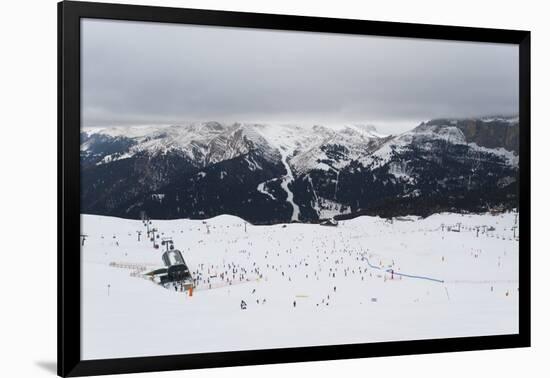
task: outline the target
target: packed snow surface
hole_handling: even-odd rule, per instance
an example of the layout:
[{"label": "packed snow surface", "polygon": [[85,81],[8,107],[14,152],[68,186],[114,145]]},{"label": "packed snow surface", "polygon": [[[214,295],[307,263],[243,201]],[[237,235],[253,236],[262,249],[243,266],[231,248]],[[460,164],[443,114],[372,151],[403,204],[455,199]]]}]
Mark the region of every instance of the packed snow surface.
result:
[{"label": "packed snow surface", "polygon": [[[197,281],[192,296],[173,287],[163,288],[142,273],[162,266],[161,256],[164,246],[154,249],[143,222],[103,216],[82,215],[82,233],[87,236],[81,249],[82,265],[82,359],[93,359],[243,350],[503,334],[518,333],[518,232],[515,213],[496,215],[437,214],[425,219],[410,217],[387,220],[375,217],[360,217],[331,226],[298,223],[268,226],[253,226],[236,217],[225,215],[206,220],[152,220],[152,226],[158,229],[159,238],[172,237]],[[243,299],[248,307],[241,309]]]}]

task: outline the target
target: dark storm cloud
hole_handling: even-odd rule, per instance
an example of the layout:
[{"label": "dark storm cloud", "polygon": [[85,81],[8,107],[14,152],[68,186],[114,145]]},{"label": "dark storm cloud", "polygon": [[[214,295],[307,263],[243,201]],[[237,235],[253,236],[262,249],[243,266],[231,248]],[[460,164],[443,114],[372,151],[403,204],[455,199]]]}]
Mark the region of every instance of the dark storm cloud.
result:
[{"label": "dark storm cloud", "polygon": [[303,122],[327,124],[361,122],[399,125],[437,117],[459,117],[516,113],[518,106],[518,48],[512,45],[439,41],[227,28],[97,20],[84,20],[82,32],[82,110],[84,126],[159,123],[199,120],[284,122]]}]

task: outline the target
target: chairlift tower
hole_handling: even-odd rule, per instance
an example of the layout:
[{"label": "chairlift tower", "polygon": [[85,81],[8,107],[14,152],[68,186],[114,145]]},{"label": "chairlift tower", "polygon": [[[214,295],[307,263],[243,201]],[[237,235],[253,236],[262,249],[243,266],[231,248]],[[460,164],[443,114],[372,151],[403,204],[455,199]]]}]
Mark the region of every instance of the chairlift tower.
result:
[{"label": "chairlift tower", "polygon": [[89,236],[85,234],[81,234],[80,236],[81,240],[81,246],[84,246],[84,243],[86,239]]},{"label": "chairlift tower", "polygon": [[150,226],[149,228],[150,222],[148,221],[146,222],[147,238],[150,238],[150,231],[151,233]]},{"label": "chairlift tower", "polygon": [[164,237],[166,238],[162,238],[161,245],[164,245],[166,248],[166,252],[167,252],[174,249],[174,243],[172,238],[170,237]]}]

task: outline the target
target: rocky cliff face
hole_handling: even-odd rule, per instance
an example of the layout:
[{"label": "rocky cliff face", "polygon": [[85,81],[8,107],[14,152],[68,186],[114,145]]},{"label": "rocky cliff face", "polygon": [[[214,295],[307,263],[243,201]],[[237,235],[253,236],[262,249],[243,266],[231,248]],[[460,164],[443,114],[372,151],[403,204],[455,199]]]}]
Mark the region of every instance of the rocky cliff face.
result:
[{"label": "rocky cliff face", "polygon": [[453,120],[435,120],[428,122],[431,124],[449,124],[454,123],[457,128],[461,130],[465,137],[465,140],[469,143],[476,143],[478,146],[490,148],[497,148],[501,147],[514,152],[519,153],[519,126],[517,118],[502,118],[494,117],[492,118]]}]

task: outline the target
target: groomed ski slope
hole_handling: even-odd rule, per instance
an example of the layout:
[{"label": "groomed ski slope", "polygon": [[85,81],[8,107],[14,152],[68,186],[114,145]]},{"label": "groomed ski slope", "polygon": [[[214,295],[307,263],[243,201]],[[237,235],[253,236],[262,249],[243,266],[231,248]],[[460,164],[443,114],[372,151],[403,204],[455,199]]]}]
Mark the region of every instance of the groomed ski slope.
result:
[{"label": "groomed ski slope", "polygon": [[[198,220],[152,221],[163,235],[172,237],[195,277],[200,279],[193,295],[166,289],[136,274],[136,267],[149,269],[161,265],[162,246],[156,250],[145,236],[145,227],[141,221],[86,215],[82,215],[82,233],[88,235],[82,248],[82,359],[93,359],[339,344],[518,333],[518,242],[514,237],[515,213],[497,215],[437,214],[425,219],[408,218],[391,223],[377,217],[361,217],[342,222],[336,227],[294,223],[286,225],[253,226],[236,217],[225,215],[204,221]],[[475,226],[494,227],[494,231],[476,231]],[[247,310],[240,310],[241,299],[247,303]],[[142,233],[139,243],[137,231]]]},{"label": "groomed ski slope", "polygon": [[290,166],[288,163],[288,156],[287,152],[280,148],[280,150],[282,157],[282,162],[285,167],[286,171],[286,175],[282,177],[281,187],[287,194],[287,202],[291,205],[293,210],[291,218],[291,221],[295,222],[299,222],[299,217],[300,211],[298,205],[294,201],[294,193],[290,190],[289,186],[292,181],[294,181],[294,177]]}]

